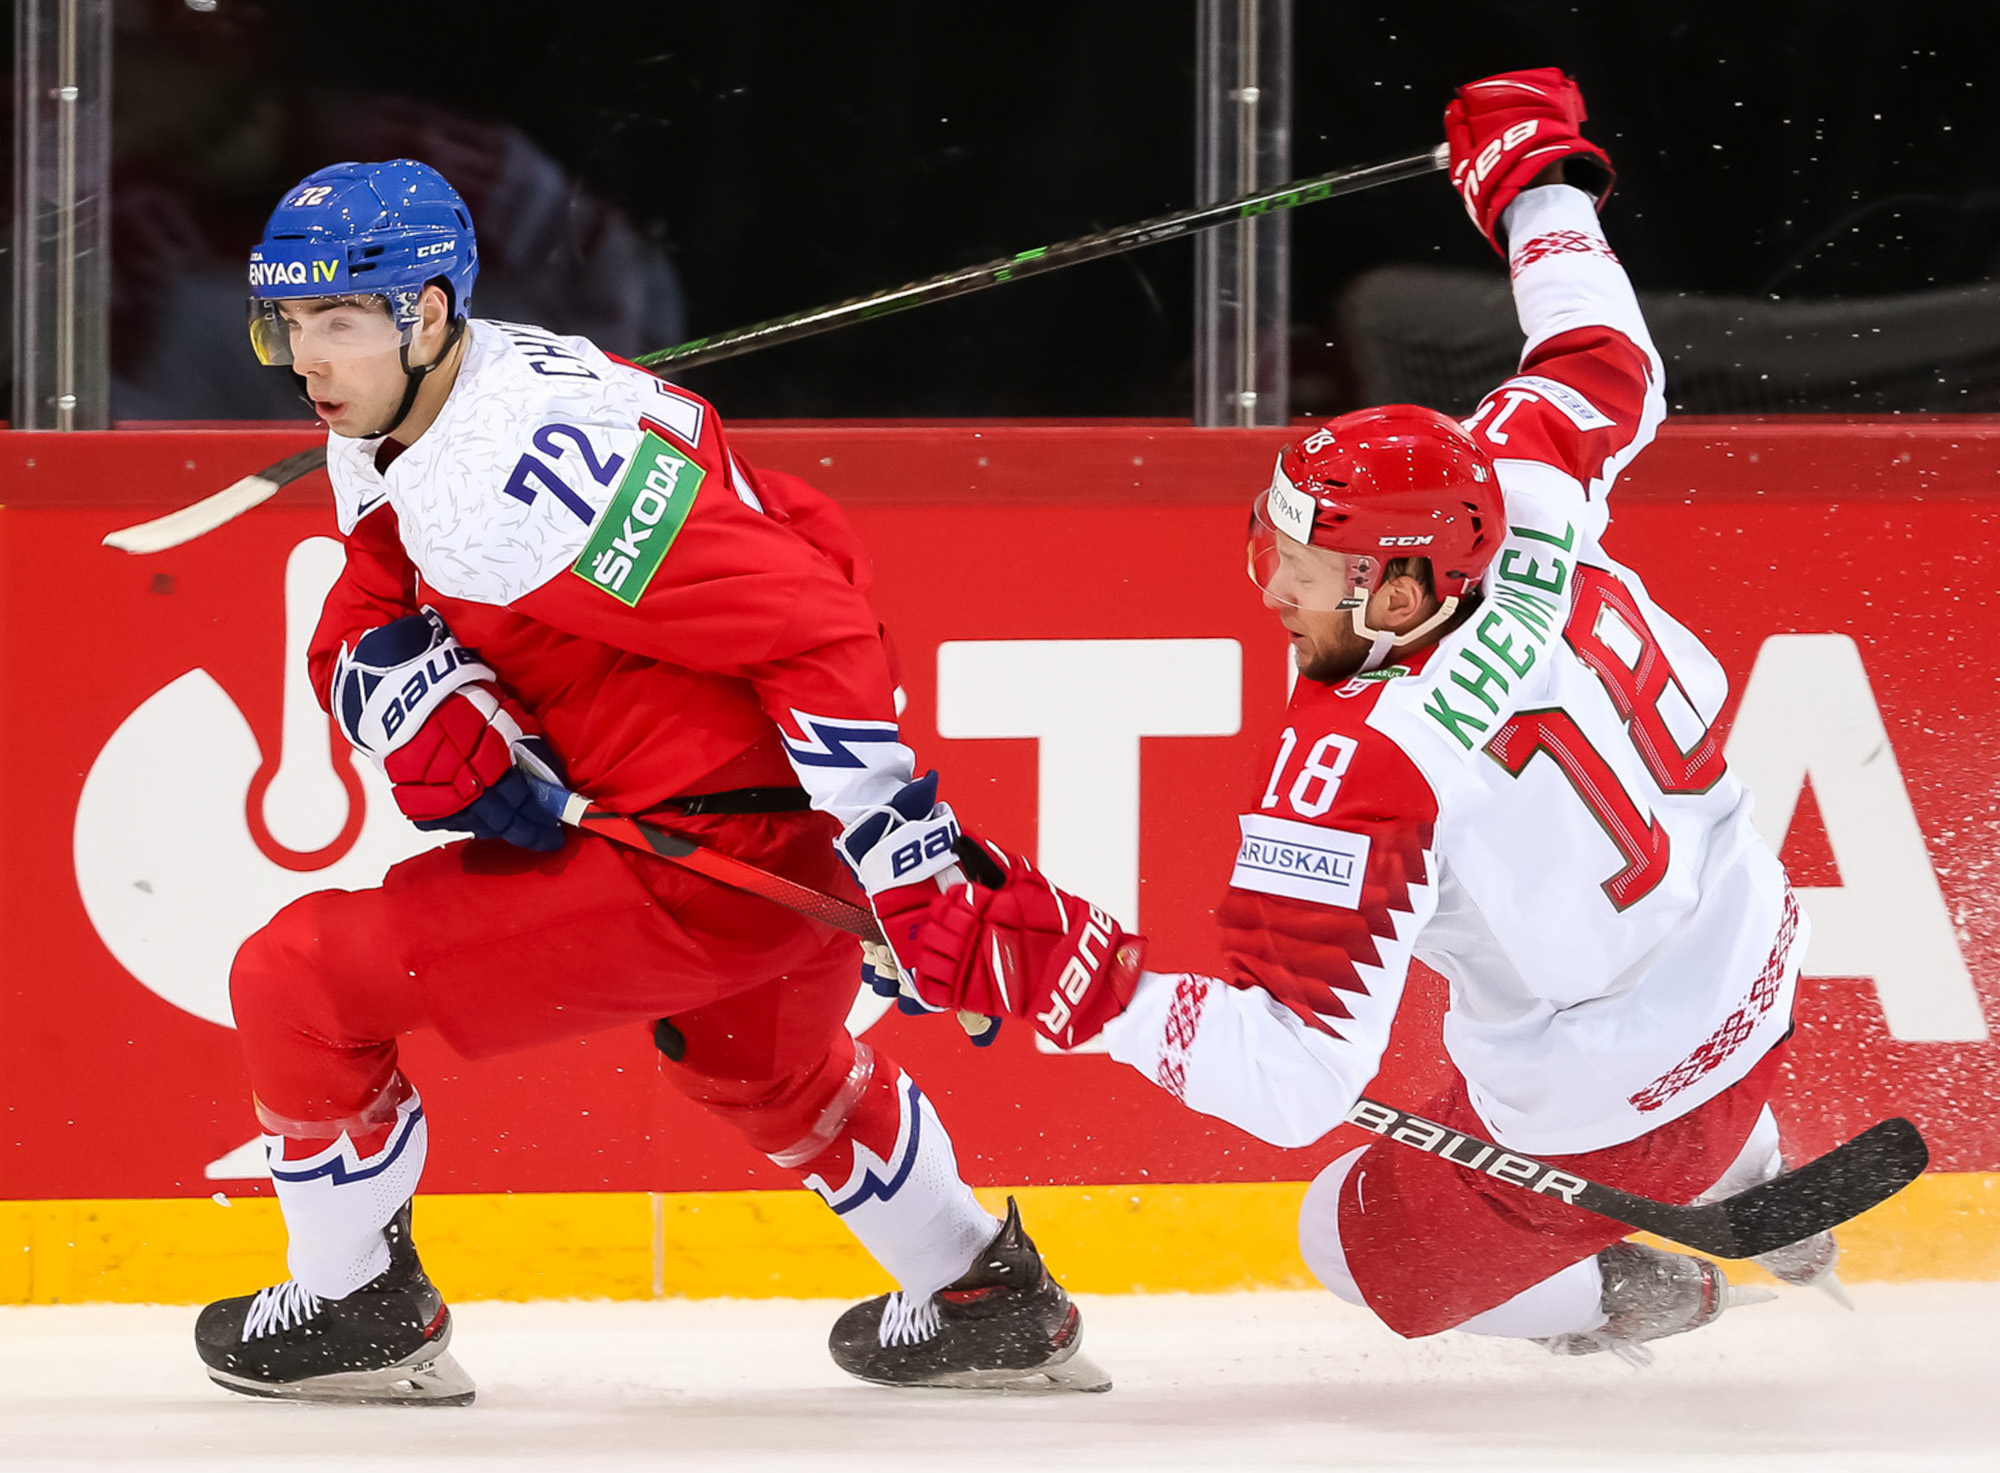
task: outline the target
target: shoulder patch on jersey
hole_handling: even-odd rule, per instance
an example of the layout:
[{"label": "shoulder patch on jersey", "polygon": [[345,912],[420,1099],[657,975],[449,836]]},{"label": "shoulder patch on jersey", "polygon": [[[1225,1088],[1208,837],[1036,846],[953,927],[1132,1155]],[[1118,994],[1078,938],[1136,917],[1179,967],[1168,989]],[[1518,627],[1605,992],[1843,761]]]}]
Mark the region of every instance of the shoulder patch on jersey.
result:
[{"label": "shoulder patch on jersey", "polygon": [[655,423],[665,432],[673,434],[691,448],[699,448],[706,419],[707,408],[704,402],[682,393],[663,380],[652,379],[655,398],[647,407],[644,418]]},{"label": "shoulder patch on jersey", "polygon": [[1230,880],[1231,887],[1358,910],[1371,842],[1370,836],[1259,814],[1240,815],[1241,842]]},{"label": "shoulder patch on jersey", "polygon": [[634,451],[630,465],[571,570],[580,577],[628,606],[635,606],[683,527],[706,471],[660,436],[648,430]]},{"label": "shoulder patch on jersey", "polygon": [[1374,686],[1383,682],[1407,676],[1411,673],[1408,665],[1396,664],[1352,676],[1335,692],[1342,697],[1351,697],[1365,693]]},{"label": "shoulder patch on jersey", "polygon": [[1579,430],[1586,431],[1614,428],[1616,422],[1597,408],[1592,402],[1574,388],[1554,379],[1538,375],[1517,375],[1500,386],[1502,390],[1516,388],[1532,391],[1571,421]]}]

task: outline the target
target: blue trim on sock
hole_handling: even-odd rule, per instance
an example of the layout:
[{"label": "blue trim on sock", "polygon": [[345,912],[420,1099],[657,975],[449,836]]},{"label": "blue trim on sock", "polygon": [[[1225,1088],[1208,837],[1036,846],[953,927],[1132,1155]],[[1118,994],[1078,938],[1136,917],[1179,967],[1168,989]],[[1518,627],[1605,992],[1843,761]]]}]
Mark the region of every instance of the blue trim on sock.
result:
[{"label": "blue trim on sock", "polygon": [[270,1173],[276,1181],[303,1182],[322,1177],[331,1177],[335,1186],[370,1179],[384,1171],[400,1157],[413,1135],[415,1124],[425,1117],[420,1105],[406,1117],[400,1136],[395,1137],[382,1159],[369,1166],[350,1171],[344,1158],[337,1155],[330,1160],[308,1170],[293,1172],[280,1171],[274,1164]]},{"label": "blue trim on sock", "polygon": [[913,1080],[907,1086],[911,1126],[908,1144],[894,1175],[885,1183],[870,1169],[864,1168],[862,1183],[845,1203],[829,1203],[835,1213],[843,1215],[871,1200],[889,1201],[913,1170],[921,1139],[921,1093]]}]

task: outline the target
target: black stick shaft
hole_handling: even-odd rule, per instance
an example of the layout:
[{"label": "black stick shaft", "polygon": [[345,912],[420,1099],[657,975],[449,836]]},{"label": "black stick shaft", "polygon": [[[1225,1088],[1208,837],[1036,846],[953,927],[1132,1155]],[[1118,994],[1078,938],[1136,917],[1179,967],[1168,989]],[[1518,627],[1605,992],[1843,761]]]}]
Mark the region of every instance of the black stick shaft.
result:
[{"label": "black stick shaft", "polygon": [[1929,1162],[1926,1147],[1915,1127],[1900,1117],[1882,1121],[1829,1153],[1740,1194],[1709,1203],[1686,1205],[1657,1201],[1596,1182],[1364,1096],[1349,1115],[1349,1122],[1405,1146],[1440,1156],[1465,1170],[1481,1172],[1530,1193],[1538,1193],[1719,1257],[1748,1258],[1796,1242],[1849,1219],[1887,1199],[1917,1177]]},{"label": "black stick shaft", "polygon": [[[1191,234],[1198,231],[1438,171],[1447,165],[1443,146],[1431,152],[1294,181],[1283,186],[1026,251],[896,288],[709,336],[641,356],[633,361],[646,368],[692,367],[840,328],[852,324]],[[324,449],[316,448],[279,461],[256,474],[281,487],[324,465]]]},{"label": "black stick shaft", "polygon": [[642,355],[633,361],[646,368],[691,367],[927,304],[960,296],[1207,229],[1434,172],[1446,166],[1443,147],[1423,154],[1298,180],[1278,187],[1092,234],[920,280],[888,291],[811,309]]}]

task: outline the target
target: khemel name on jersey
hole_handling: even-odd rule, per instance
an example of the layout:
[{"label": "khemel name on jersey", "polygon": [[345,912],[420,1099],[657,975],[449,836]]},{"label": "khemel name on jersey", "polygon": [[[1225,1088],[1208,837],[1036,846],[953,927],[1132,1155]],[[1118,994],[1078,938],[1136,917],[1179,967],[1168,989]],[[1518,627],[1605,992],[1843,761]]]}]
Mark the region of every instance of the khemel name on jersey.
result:
[{"label": "khemel name on jersey", "polygon": [[[1497,559],[1490,605],[1474,628],[1474,640],[1518,679],[1533,670],[1541,649],[1548,643],[1558,608],[1556,600],[1566,591],[1571,564],[1558,555],[1510,546]],[[1507,675],[1469,643],[1456,652],[1445,674],[1449,680],[1484,704],[1489,715],[1498,716],[1502,706],[1488,688],[1495,685],[1504,697],[1512,688]],[[1453,707],[1441,682],[1424,703],[1423,711],[1468,751],[1478,744],[1467,728],[1480,734],[1489,730],[1490,723],[1476,714]],[[1511,526],[1510,537],[1549,544],[1567,554],[1575,544],[1575,528],[1566,523],[1561,536],[1525,527]]]}]

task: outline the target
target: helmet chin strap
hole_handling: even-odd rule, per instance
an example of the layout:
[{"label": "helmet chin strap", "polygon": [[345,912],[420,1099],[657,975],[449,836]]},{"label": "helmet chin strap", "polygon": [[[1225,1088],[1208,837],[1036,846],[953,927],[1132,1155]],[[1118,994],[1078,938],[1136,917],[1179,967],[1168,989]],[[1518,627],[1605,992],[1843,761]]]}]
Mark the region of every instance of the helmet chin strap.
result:
[{"label": "helmet chin strap", "polygon": [[446,339],[436,357],[429,364],[414,366],[410,363],[408,342],[400,346],[400,359],[406,378],[406,387],[397,409],[382,429],[360,437],[371,440],[383,438],[399,427],[408,417],[425,378],[448,358],[464,333],[466,318],[461,314],[454,318]]},{"label": "helmet chin strap", "polygon": [[1356,673],[1364,674],[1378,670],[1393,651],[1409,647],[1445,624],[1456,611],[1459,601],[1455,596],[1441,601],[1438,611],[1418,626],[1400,636],[1390,631],[1371,629],[1366,621],[1366,601],[1357,603],[1350,609],[1355,633],[1360,637],[1371,641],[1371,649]]}]

